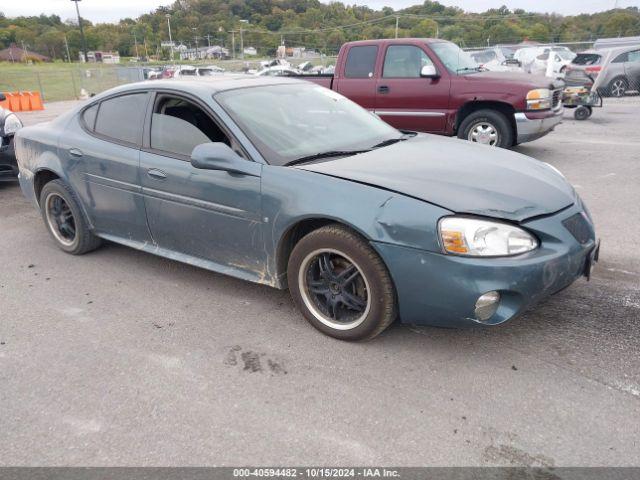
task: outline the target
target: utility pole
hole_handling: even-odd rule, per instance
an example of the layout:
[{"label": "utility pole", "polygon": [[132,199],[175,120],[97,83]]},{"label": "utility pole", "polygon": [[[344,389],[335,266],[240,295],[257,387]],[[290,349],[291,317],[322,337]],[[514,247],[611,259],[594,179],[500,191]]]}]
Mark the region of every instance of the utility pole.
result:
[{"label": "utility pole", "polygon": [[396,40],[398,38],[399,30],[399,16],[396,16],[395,36]]},{"label": "utility pole", "polygon": [[64,39],[67,56],[67,60],[70,64],[71,62],[71,61],[69,49],[67,38],[66,34],[64,34]]},{"label": "utility pole", "polygon": [[71,0],[71,1],[75,2],[75,7],[76,9],[79,26],[84,57],[85,62],[89,63],[88,62],[88,54],[86,42],[83,29],[82,19],[80,15],[78,4],[79,0]]},{"label": "utility pole", "polygon": [[192,27],[192,31],[194,32],[195,48],[196,52],[196,60],[199,60],[198,41],[198,38],[196,30],[198,30],[194,27]]},{"label": "utility pole", "polygon": [[138,48],[137,39],[135,31],[133,33],[134,37],[134,41],[136,56],[136,60],[140,59],[139,58]]},{"label": "utility pole", "polygon": [[206,36],[209,49],[211,47],[210,36],[209,32]]},{"label": "utility pole", "polygon": [[[240,31],[240,43],[241,55],[241,59],[245,60],[244,59],[244,44],[243,33],[244,31],[242,26],[241,24]],[[243,24],[247,24],[250,22],[247,20],[240,20],[240,23]]]},{"label": "utility pole", "polygon": [[235,33],[238,33],[234,30],[233,30],[229,33],[232,33],[232,58],[235,59],[236,57],[235,38]]},{"label": "utility pole", "polygon": [[170,20],[171,15],[167,13],[166,15],[168,27],[169,38],[171,53],[171,61],[175,60],[174,59],[174,51],[172,38]]},{"label": "utility pole", "polygon": [[27,51],[26,46],[24,41],[21,41],[22,48],[23,54],[22,53],[23,59],[22,59],[26,64],[27,60]]}]

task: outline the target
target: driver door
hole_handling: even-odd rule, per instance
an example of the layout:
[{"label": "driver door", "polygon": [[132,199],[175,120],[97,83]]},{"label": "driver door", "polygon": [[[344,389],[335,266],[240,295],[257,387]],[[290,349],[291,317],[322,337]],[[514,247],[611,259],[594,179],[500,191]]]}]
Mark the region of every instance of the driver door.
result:
[{"label": "driver door", "polygon": [[446,122],[446,114],[449,104],[449,96],[450,82],[448,77],[428,78],[421,77],[422,66],[434,65],[426,51],[415,45],[390,45],[386,48],[381,75],[377,82],[377,91],[375,112],[384,120],[396,128],[400,129],[436,133],[444,131]]},{"label": "driver door", "polygon": [[140,160],[140,175],[149,228],[154,242],[161,248],[214,262],[223,266],[229,265],[251,273],[261,271],[263,263],[261,208],[261,165],[251,161],[250,175],[194,168],[190,162],[190,154],[196,145],[212,142],[224,142],[246,157],[230,135],[221,128],[207,107],[192,99],[169,93],[157,93],[153,102],[145,134],[145,143]]}]

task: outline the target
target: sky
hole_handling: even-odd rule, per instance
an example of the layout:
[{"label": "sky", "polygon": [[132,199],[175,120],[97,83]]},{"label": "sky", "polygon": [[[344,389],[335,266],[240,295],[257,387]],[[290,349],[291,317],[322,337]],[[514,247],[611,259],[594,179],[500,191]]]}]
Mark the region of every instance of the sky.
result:
[{"label": "sky", "polygon": [[[443,4],[450,6],[457,6],[467,11],[480,12],[505,5],[511,9],[522,8],[528,11],[541,12],[553,12],[568,15],[579,13],[591,13],[613,8],[616,4],[620,7],[635,6],[640,7],[640,0],[456,0],[438,0]],[[130,17],[135,18],[141,14],[154,10],[157,6],[171,4],[173,0],[81,0],[79,6],[83,17],[95,23],[100,22],[117,22],[120,18]],[[69,0],[0,0],[0,11],[9,17],[23,15],[55,14],[60,16],[63,20],[75,18],[75,8],[73,2]],[[378,9],[384,6],[390,6],[396,9],[423,3],[421,0],[343,0],[343,3],[368,5],[372,8]]]}]

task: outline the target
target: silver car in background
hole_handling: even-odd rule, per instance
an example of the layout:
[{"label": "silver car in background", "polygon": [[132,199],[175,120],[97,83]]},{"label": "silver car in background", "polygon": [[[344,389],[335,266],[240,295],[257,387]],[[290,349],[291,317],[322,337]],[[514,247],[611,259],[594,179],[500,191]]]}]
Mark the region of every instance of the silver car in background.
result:
[{"label": "silver car in background", "polygon": [[579,53],[573,60],[571,64],[567,66],[565,80],[569,86],[590,85],[593,90],[597,90],[601,95],[619,97],[624,96],[628,90],[638,90],[640,86],[640,43],[639,45],[595,50],[589,50]]}]

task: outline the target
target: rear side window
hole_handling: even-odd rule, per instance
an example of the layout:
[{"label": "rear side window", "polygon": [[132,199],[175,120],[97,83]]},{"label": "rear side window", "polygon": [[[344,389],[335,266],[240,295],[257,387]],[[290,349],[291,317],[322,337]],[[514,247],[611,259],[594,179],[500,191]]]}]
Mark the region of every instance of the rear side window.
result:
[{"label": "rear side window", "polygon": [[357,46],[355,47],[351,47],[348,54],[345,70],[345,77],[350,78],[367,78],[372,77],[375,67],[378,50],[378,46]]},{"label": "rear side window", "polygon": [[612,62],[613,63],[623,63],[627,61],[628,61],[628,53],[626,52],[622,54],[621,54],[615,58]]},{"label": "rear side window", "polygon": [[573,59],[572,63],[576,65],[595,65],[599,63],[601,59],[601,55],[589,53],[588,54],[582,53],[578,55]]},{"label": "rear side window", "polygon": [[628,59],[627,61],[636,63],[640,62],[640,50],[636,50],[628,53]]},{"label": "rear side window", "polygon": [[136,93],[112,98],[101,102],[100,107],[95,124],[95,132],[118,141],[134,144],[140,144],[141,141],[147,97],[147,93]]},{"label": "rear side window", "polygon": [[86,125],[90,130],[94,130],[96,117],[98,110],[99,104],[95,104],[84,111],[83,116],[83,120]]}]

